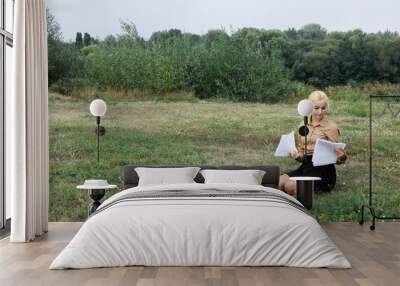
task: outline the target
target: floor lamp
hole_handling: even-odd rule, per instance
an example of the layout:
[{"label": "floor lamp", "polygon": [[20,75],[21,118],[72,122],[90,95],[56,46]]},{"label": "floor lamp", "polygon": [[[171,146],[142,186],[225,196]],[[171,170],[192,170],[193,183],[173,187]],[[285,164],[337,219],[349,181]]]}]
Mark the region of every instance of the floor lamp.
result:
[{"label": "floor lamp", "polygon": [[[296,185],[296,197],[309,211],[312,207],[314,198],[314,191],[315,183],[314,185],[315,178],[311,177],[295,177]],[[300,101],[298,105],[298,113],[303,117],[304,121],[304,125],[300,127],[298,131],[301,136],[304,136],[305,140],[304,145],[304,153],[302,158],[303,164],[307,159],[307,136],[309,132],[308,126],[308,116],[312,114],[313,108],[313,103],[309,100],[305,99]]]},{"label": "floor lamp", "polygon": [[96,129],[95,129],[97,144],[97,160],[99,163],[99,152],[100,154],[99,148],[100,140],[100,136],[103,136],[105,133],[105,129],[104,127],[100,125],[100,118],[105,115],[105,114],[107,110],[107,106],[105,102],[100,99],[96,99],[91,102],[90,107],[90,111],[92,115],[96,117]]},{"label": "floor lamp", "polygon": [[306,157],[307,151],[307,136],[309,132],[309,130],[307,126],[308,124],[308,116],[310,116],[313,110],[313,105],[311,101],[307,99],[303,99],[305,100],[301,100],[298,104],[298,113],[303,117],[304,121],[304,125],[300,127],[298,131],[300,135],[305,137],[305,148],[304,153],[303,160],[304,162]]}]

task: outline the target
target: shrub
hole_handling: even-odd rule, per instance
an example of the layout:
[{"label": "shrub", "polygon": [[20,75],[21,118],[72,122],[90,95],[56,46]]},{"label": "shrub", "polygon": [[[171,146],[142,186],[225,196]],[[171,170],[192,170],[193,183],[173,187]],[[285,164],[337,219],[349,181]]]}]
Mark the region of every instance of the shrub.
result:
[{"label": "shrub", "polygon": [[367,117],[368,115],[368,103],[365,101],[361,100],[357,100],[348,103],[345,109],[348,114],[351,115],[359,117]]},{"label": "shrub", "polygon": [[248,101],[271,102],[286,98],[291,90],[291,85],[289,79],[289,74],[278,57],[272,53],[268,54],[260,48],[256,49],[240,41],[235,41],[228,37],[221,37],[206,45],[202,45],[195,50],[191,64],[189,77],[191,81],[191,86],[196,94],[202,98],[219,97],[237,101]]}]

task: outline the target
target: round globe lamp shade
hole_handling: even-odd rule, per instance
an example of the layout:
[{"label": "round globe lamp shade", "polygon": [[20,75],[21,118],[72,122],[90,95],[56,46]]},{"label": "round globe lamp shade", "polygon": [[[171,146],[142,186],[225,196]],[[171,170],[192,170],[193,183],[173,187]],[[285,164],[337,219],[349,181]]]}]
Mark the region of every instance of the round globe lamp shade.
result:
[{"label": "round globe lamp shade", "polygon": [[90,111],[93,116],[100,117],[104,116],[107,110],[107,106],[105,102],[103,100],[99,99],[96,99],[92,101],[90,105]]},{"label": "round globe lamp shade", "polygon": [[305,100],[301,100],[298,104],[298,112],[301,116],[305,117],[310,115],[312,113],[313,109],[313,105],[311,101],[307,99],[303,99]]}]

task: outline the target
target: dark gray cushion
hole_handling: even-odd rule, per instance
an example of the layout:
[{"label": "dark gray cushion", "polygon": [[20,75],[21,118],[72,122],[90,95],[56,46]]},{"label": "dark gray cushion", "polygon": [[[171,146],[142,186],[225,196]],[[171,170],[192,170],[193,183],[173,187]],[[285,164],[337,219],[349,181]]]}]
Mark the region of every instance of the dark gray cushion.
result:
[{"label": "dark gray cushion", "polygon": [[[278,166],[230,166],[206,166],[194,166],[203,169],[209,169],[232,170],[251,169],[260,170],[264,170],[266,173],[262,180],[262,185],[268,187],[277,188],[279,183],[280,169]],[[169,168],[190,167],[194,165],[184,166],[143,166],[127,165],[123,167],[123,171],[122,176],[124,185],[124,189],[135,187],[138,185],[139,178],[135,170],[136,167],[155,167],[153,168],[167,167]],[[204,178],[199,172],[195,178],[195,182],[200,183],[204,183]]]}]

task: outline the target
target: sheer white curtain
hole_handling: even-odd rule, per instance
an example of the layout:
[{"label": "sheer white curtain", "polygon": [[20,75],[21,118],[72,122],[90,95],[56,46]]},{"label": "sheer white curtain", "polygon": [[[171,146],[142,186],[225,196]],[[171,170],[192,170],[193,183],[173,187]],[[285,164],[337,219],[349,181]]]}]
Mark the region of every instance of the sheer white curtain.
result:
[{"label": "sheer white curtain", "polygon": [[11,233],[10,242],[26,242],[31,240],[47,231],[48,227],[48,106],[47,49],[47,38],[46,5],[45,0],[15,0],[14,34],[14,48],[13,91],[10,97],[6,98],[6,184],[11,190]]}]

